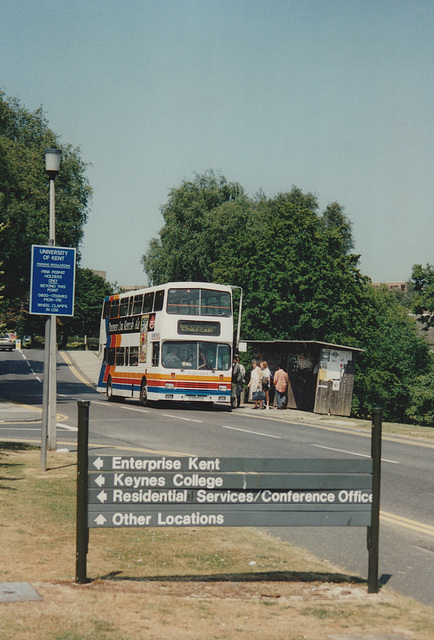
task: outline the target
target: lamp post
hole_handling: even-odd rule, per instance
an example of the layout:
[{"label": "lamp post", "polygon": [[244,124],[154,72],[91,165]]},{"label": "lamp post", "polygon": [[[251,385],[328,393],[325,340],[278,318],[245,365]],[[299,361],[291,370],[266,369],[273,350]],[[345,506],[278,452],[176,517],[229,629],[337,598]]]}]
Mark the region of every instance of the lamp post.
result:
[{"label": "lamp post", "polygon": [[[57,350],[56,327],[56,315],[51,315],[47,318],[45,333],[44,372],[43,406],[42,445],[41,449],[46,458],[46,450],[48,444],[48,450],[54,450],[57,446],[56,421],[57,388],[56,371]],[[50,148],[45,150],[45,169],[50,181],[49,222],[49,245],[55,246],[55,188],[54,183],[60,167],[61,151],[55,148]],[[45,460],[41,464],[45,467]]]}]

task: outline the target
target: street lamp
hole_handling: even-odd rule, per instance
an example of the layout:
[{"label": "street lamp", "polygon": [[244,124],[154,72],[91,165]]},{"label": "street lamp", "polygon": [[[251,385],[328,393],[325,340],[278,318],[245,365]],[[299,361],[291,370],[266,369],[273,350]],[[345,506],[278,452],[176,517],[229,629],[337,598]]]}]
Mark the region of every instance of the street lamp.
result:
[{"label": "street lamp", "polygon": [[[57,348],[56,329],[56,316],[50,314],[46,322],[45,335],[44,368],[43,410],[41,454],[41,466],[46,468],[46,455],[47,445],[49,450],[54,450],[57,446],[56,423],[57,384],[56,375]],[[55,246],[55,193],[54,182],[60,168],[61,150],[54,148],[45,149],[45,169],[50,181],[49,224],[49,245]]]},{"label": "street lamp", "polygon": [[49,210],[50,214],[49,223],[49,244],[55,246],[55,198],[54,181],[60,169],[61,151],[55,148],[50,148],[45,150],[45,160],[46,172],[50,180],[50,205]]}]

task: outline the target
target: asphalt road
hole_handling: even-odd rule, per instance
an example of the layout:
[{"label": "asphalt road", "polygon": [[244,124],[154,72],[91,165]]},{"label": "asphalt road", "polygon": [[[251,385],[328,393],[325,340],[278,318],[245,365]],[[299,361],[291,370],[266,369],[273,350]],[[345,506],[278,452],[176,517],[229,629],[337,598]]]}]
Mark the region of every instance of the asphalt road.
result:
[{"label": "asphalt road", "polygon": [[[370,455],[370,439],[367,434],[352,429],[322,424],[311,425],[290,421],[291,412],[264,411],[256,413],[247,407],[231,412],[218,407],[206,411],[186,404],[148,406],[144,408],[133,402],[111,403],[74,375],[72,370],[59,356],[58,365],[58,446],[75,449],[77,434],[77,399],[90,400],[90,443],[94,452],[121,452],[182,453],[202,456],[241,457],[338,458],[347,457],[356,459]],[[380,568],[381,582],[401,593],[434,606],[434,514],[433,443],[415,438],[396,438],[385,436],[383,440],[380,545]],[[0,440],[16,439],[40,443],[40,420],[42,404],[43,352],[29,350],[25,352],[0,352],[0,397],[18,404],[0,404]],[[270,533],[309,550],[317,556],[327,559],[349,574],[367,577],[368,559],[365,528],[270,527]]]}]

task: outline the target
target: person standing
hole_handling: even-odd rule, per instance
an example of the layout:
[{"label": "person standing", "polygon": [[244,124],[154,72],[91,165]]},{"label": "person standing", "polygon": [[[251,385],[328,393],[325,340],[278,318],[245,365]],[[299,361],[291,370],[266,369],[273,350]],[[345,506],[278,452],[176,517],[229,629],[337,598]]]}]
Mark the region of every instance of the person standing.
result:
[{"label": "person standing", "polygon": [[242,386],[242,373],[241,368],[236,356],[234,356],[233,361],[232,371],[231,398],[231,406],[234,408],[239,407],[239,403],[241,394]]},{"label": "person standing", "polygon": [[[257,361],[253,359],[252,364],[252,369],[250,379],[248,386],[251,391],[252,395],[253,400],[253,395],[257,392],[262,390],[261,380],[262,374],[261,369],[258,365]],[[262,404],[262,399],[254,399],[254,409],[259,409]]]},{"label": "person standing", "polygon": [[288,385],[288,374],[278,365],[275,374],[274,372],[273,382],[275,390],[277,409],[284,409],[286,405],[286,397]]},{"label": "person standing", "polygon": [[268,366],[267,361],[261,361],[260,366],[262,371],[261,376],[262,374],[262,389],[265,393],[265,402],[262,407],[264,409],[270,409],[270,394],[271,376],[271,372]]},{"label": "person standing", "polygon": [[241,376],[241,382],[239,386],[237,388],[237,408],[241,407],[240,406],[241,400],[241,395],[243,390],[243,386],[245,383],[245,369],[244,365],[240,362],[240,358],[237,354],[236,359],[238,364],[240,368]]}]

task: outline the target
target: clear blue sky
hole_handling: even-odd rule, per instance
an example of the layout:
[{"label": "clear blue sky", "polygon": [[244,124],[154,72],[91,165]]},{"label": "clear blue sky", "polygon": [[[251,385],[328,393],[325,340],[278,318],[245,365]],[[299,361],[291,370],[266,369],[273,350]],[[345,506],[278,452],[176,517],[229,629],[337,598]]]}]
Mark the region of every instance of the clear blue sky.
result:
[{"label": "clear blue sky", "polygon": [[428,0],[5,0],[1,2],[0,45],[0,88],[32,111],[42,104],[51,128],[67,143],[80,148],[82,159],[92,165],[87,172],[94,194],[82,248],[83,266],[107,271],[108,280],[124,284],[147,283],[139,260],[164,223],[159,208],[167,201],[168,190],[210,168],[221,172],[231,181],[238,181],[252,197],[261,188],[269,197],[295,186],[317,195],[321,207],[338,200],[350,218],[362,272],[376,281],[408,280],[414,263],[434,263],[434,2]]}]

